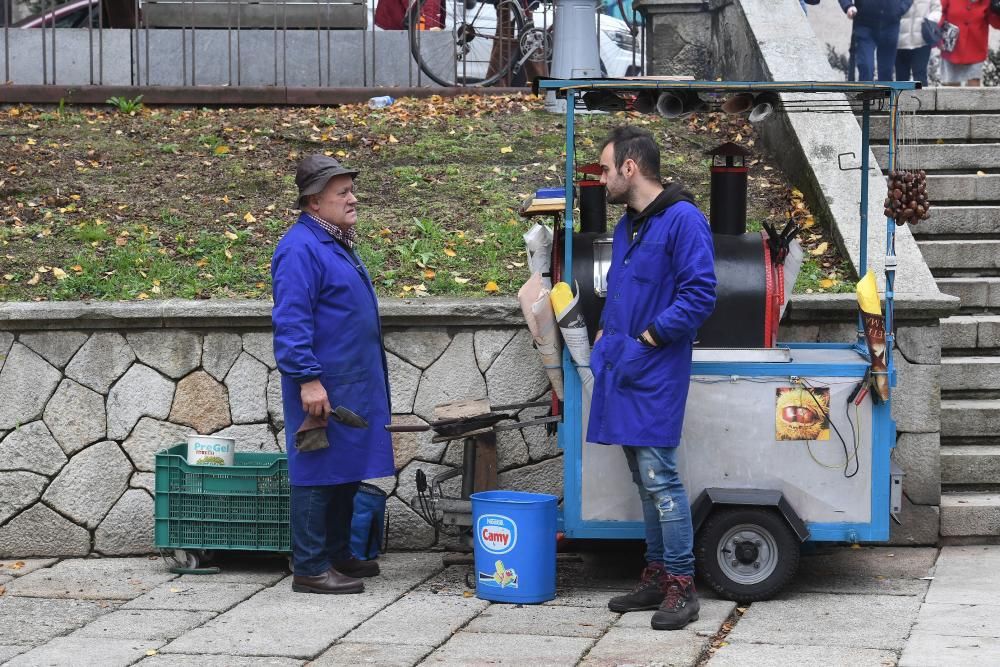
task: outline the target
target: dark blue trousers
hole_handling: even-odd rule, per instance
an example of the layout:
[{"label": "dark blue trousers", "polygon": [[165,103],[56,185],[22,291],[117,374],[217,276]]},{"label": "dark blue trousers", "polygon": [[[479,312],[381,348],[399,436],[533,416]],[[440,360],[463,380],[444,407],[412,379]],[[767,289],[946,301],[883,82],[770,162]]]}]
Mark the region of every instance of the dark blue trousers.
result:
[{"label": "dark blue trousers", "polygon": [[297,576],[317,576],[328,570],[334,562],[351,559],[350,540],[354,498],[361,482],[353,482],[338,485],[322,486],[292,486],[290,496],[291,505],[290,513],[293,571]]},{"label": "dark blue trousers", "polygon": [[899,23],[872,25],[862,24],[855,22],[853,26],[851,47],[857,69],[859,81],[870,81],[874,79],[876,67],[879,81],[893,81],[893,70],[895,63],[899,29]]},{"label": "dark blue trousers", "polygon": [[895,67],[895,76],[897,81],[920,81],[926,86],[928,82],[928,66],[931,48],[929,44],[915,49],[899,49],[896,54]]}]

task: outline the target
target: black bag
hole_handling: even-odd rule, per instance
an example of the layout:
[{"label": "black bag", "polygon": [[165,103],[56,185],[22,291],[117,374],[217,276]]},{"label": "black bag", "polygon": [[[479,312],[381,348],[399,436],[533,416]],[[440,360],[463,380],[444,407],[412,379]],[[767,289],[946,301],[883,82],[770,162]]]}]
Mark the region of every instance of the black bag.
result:
[{"label": "black bag", "polygon": [[937,47],[941,41],[942,37],[942,30],[940,25],[930,19],[925,18],[922,23],[921,28],[922,37],[928,46]]}]

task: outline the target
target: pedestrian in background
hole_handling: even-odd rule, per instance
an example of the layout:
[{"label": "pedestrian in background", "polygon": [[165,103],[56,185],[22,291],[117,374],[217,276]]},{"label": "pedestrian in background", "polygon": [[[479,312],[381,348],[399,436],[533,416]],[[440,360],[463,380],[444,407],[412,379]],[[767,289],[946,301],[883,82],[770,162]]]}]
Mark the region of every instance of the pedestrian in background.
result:
[{"label": "pedestrian in background", "polygon": [[920,81],[925,87],[928,83],[928,66],[932,45],[926,38],[929,31],[925,26],[926,22],[934,26],[934,33],[942,17],[941,0],[913,0],[913,4],[901,19],[895,65],[895,80],[900,81]]},{"label": "pedestrian in background", "polygon": [[[942,55],[940,78],[942,84],[948,86],[957,86],[964,83],[969,86],[980,86],[983,72],[983,64],[988,54],[988,39],[990,26],[1000,29],[1000,17],[991,10],[991,0],[941,0],[942,8],[942,31],[945,36],[941,49]],[[957,38],[950,41],[947,36],[957,28]]]},{"label": "pedestrian in background", "polygon": [[877,67],[877,81],[892,81],[898,41],[901,18],[910,8],[914,0],[838,0],[847,17],[852,21],[851,49],[857,70],[859,81],[874,81]]},{"label": "pedestrian in background", "polygon": [[[312,155],[300,161],[296,175],[300,216],[277,245],[272,262],[274,350],[281,381],[290,482],[293,591],[311,593],[361,593],[364,587],[360,578],[378,575],[378,563],[354,558],[349,547],[355,495],[361,481],[395,474],[390,435],[383,427],[390,422],[389,384],[376,295],[370,278],[355,249],[357,215],[354,179],[358,172],[325,155]],[[339,405],[366,419],[367,427],[352,427],[328,418]]]}]

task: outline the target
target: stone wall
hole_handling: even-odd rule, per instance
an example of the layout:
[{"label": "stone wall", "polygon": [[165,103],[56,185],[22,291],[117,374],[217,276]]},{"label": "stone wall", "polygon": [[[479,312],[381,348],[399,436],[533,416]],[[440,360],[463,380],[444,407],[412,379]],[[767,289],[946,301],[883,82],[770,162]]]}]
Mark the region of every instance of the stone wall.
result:
[{"label": "stone wall", "polygon": [[[151,552],[155,452],[195,432],[236,438],[239,451],[282,451],[285,443],[280,384],[272,349],[267,302],[167,302],[159,304],[4,304],[0,310],[0,556],[128,554]],[[437,301],[432,304],[391,302],[384,307],[385,337],[395,422],[415,424],[431,420],[434,406],[453,399],[489,397],[494,404],[532,401],[546,395],[548,384],[514,302],[475,304]],[[374,481],[389,493],[390,541],[394,548],[420,548],[430,546],[434,532],[411,508],[415,471],[422,467],[428,476],[461,463],[461,443],[432,443],[430,432],[394,435],[397,476]],[[543,426],[505,432],[498,438],[500,483],[509,488],[561,493],[562,464],[554,439]],[[524,417],[543,415],[545,408],[524,411]]]}]

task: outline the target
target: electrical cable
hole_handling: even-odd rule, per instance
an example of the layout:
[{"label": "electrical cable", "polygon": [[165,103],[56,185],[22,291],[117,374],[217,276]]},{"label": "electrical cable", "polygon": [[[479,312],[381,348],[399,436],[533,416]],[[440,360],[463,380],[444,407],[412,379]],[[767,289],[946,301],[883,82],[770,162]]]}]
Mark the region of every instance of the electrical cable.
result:
[{"label": "electrical cable", "polygon": [[[805,380],[800,378],[799,381],[802,386],[806,388],[809,395],[812,398],[820,412],[834,430],[838,437],[844,450],[845,458],[845,462],[843,470],[844,477],[850,479],[857,475],[860,469],[860,462],[857,462],[857,452],[858,444],[856,438],[854,441],[855,458],[856,463],[854,473],[848,474],[849,465],[852,459],[845,440],[834,422],[813,393],[814,388]],[[852,437],[855,434],[852,422]],[[812,456],[811,449],[809,454]]]}]

